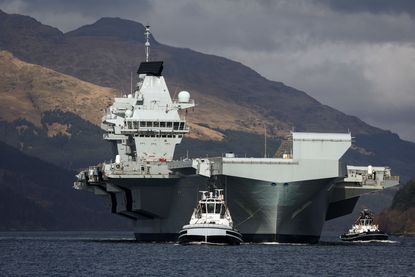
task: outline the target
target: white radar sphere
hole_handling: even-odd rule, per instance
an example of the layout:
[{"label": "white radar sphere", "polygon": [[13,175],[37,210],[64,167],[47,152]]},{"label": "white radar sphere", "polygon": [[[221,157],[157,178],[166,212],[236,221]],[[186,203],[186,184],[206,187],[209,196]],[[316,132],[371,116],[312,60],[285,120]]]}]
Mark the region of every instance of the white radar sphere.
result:
[{"label": "white radar sphere", "polygon": [[187,91],[181,91],[180,93],[179,91],[178,98],[178,102],[181,103],[188,103],[190,99],[190,93]]},{"label": "white radar sphere", "polygon": [[125,115],[125,116],[129,118],[130,117],[132,116],[133,112],[130,110],[126,110]]}]

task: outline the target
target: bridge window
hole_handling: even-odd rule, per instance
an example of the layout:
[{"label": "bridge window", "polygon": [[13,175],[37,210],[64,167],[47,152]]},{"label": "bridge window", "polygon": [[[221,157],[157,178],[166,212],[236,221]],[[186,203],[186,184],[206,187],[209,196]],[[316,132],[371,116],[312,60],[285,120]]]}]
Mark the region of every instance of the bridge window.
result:
[{"label": "bridge window", "polygon": [[146,122],[147,127],[152,127],[153,126],[153,122]]},{"label": "bridge window", "polygon": [[138,129],[138,123],[139,125],[138,121],[134,121],[133,123],[134,129]]},{"label": "bridge window", "polygon": [[179,122],[174,122],[173,128],[174,130],[178,130],[179,128]]},{"label": "bridge window", "polygon": [[144,121],[140,121],[140,127],[146,127],[146,122]]},{"label": "bridge window", "polygon": [[181,122],[180,125],[180,130],[183,130],[184,128],[184,122]]},{"label": "bridge window", "polygon": [[221,214],[222,213],[223,205],[218,203],[217,203],[215,207],[215,213],[217,214]]},{"label": "bridge window", "polygon": [[166,122],[160,122],[160,127],[165,128],[166,126]]},{"label": "bridge window", "polygon": [[204,203],[202,203],[200,207],[201,213],[206,213],[206,204]]},{"label": "bridge window", "polygon": [[132,129],[132,122],[130,121],[127,122],[128,129]]},{"label": "bridge window", "polygon": [[214,213],[214,209],[215,205],[216,204],[211,203],[207,204],[207,207],[208,213]]},{"label": "bridge window", "polygon": [[167,122],[167,128],[171,128],[172,126],[172,122]]},{"label": "bridge window", "polygon": [[154,126],[153,124],[154,127],[159,127],[159,122],[154,122]]}]

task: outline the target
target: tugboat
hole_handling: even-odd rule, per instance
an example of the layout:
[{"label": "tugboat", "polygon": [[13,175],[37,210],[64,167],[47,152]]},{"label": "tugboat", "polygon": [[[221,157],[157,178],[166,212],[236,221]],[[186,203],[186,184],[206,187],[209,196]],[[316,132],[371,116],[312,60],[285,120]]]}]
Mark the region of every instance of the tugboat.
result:
[{"label": "tugboat", "polygon": [[360,215],[350,230],[346,233],[340,236],[341,240],[346,241],[359,241],[380,240],[388,240],[388,235],[379,229],[377,225],[373,223],[373,219],[374,215],[369,209],[365,209],[361,211]]},{"label": "tugboat", "polygon": [[216,189],[213,191],[200,191],[201,197],[196,208],[195,208],[188,225],[185,225],[179,233],[179,237],[178,239],[180,244],[209,244],[232,245],[239,245],[242,241],[242,235],[234,228],[231,216],[228,208],[224,200],[223,189]]}]

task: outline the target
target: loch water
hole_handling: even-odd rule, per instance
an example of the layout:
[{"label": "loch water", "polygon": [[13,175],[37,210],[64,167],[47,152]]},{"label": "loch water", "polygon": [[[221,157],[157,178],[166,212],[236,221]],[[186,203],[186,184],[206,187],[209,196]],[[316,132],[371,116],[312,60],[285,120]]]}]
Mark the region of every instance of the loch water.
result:
[{"label": "loch water", "polygon": [[173,243],[137,243],[131,233],[109,232],[9,232],[0,234],[0,276],[415,276],[415,237],[391,236],[389,241],[381,242],[362,242],[358,243],[342,242],[335,236],[322,237],[320,243],[311,245],[303,244],[280,244],[276,243],[244,244],[237,246],[218,246],[196,245],[183,246]]}]

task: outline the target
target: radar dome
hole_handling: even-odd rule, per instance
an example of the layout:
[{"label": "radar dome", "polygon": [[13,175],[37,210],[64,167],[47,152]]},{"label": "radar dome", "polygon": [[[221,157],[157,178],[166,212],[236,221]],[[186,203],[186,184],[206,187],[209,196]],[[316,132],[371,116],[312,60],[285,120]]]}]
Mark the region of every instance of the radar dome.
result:
[{"label": "radar dome", "polygon": [[181,91],[178,95],[178,102],[181,103],[188,103],[190,99],[190,93],[187,91]]},{"label": "radar dome", "polygon": [[373,174],[373,168],[370,164],[368,167],[368,174]]},{"label": "radar dome", "polygon": [[126,110],[125,115],[125,116],[129,118],[130,117],[132,116],[133,112],[130,110]]}]

